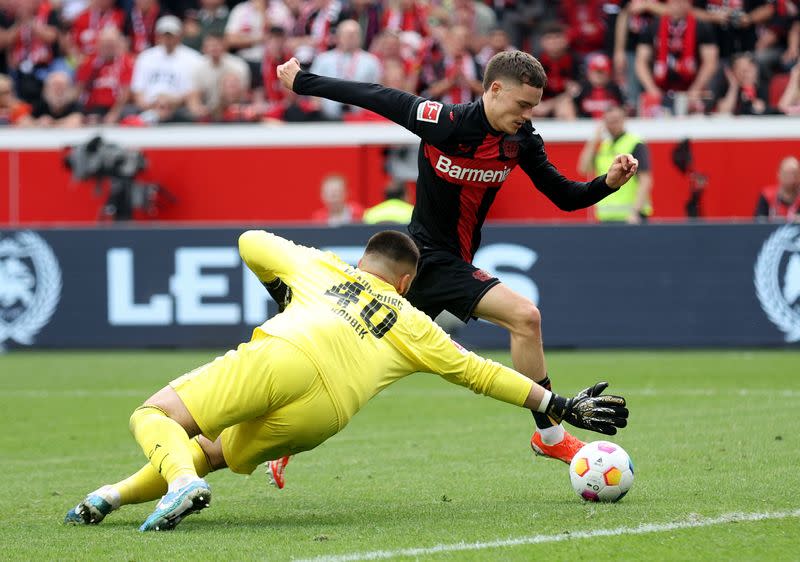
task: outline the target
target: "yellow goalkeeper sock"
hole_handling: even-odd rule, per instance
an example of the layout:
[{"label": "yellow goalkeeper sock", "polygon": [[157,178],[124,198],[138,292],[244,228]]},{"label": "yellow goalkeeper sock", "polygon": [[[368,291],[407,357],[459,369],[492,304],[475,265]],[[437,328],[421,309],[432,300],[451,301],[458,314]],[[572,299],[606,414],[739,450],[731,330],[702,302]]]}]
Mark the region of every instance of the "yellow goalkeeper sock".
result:
[{"label": "yellow goalkeeper sock", "polygon": [[189,437],[181,425],[167,416],[165,412],[156,406],[142,406],[134,411],[130,419],[130,429],[153,467],[166,481],[168,485],[177,479],[198,478],[193,463]]},{"label": "yellow goalkeeper sock", "polygon": [[[147,463],[137,472],[112,486],[119,495],[121,505],[136,504],[155,500],[160,498],[167,492],[167,483],[151,464]],[[211,467],[207,458],[196,437],[190,441],[190,445],[194,466],[198,476],[203,477],[211,471]]]}]

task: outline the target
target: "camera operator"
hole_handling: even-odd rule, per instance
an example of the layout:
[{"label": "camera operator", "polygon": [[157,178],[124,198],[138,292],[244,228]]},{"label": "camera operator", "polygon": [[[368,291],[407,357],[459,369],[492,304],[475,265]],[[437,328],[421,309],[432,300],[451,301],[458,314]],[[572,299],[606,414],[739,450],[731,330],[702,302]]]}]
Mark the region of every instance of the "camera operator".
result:
[{"label": "camera operator", "polygon": [[80,181],[90,179],[96,179],[96,190],[99,194],[107,191],[107,199],[101,211],[100,219],[110,218],[116,221],[133,219],[134,210],[140,210],[151,216],[156,215],[159,203],[163,200],[174,202],[175,198],[165,189],[155,184],[145,183],[134,181],[138,174],[147,167],[143,153],[136,150],[124,148],[114,143],[106,143],[98,136],[83,144],[69,148],[64,159],[65,166],[72,171],[73,180]]}]

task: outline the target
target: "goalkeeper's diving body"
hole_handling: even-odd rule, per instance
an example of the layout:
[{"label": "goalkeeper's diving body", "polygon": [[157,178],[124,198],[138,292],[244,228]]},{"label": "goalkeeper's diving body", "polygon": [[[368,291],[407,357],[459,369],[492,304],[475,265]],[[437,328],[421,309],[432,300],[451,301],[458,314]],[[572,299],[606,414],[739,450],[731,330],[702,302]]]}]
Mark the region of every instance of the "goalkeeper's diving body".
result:
[{"label": "goalkeeper's diving body", "polygon": [[[302,71],[295,58],[277,67],[277,75],[283,85],[298,94],[316,96],[365,108],[399,124],[420,137],[416,202],[408,229],[421,251],[417,278],[406,299],[433,319],[445,309],[465,322],[477,317],[508,330],[513,368],[550,390],[550,383],[544,355],[540,312],[536,304],[471,263],[481,241],[481,228],[498,193],[511,171],[518,165],[542,194],[563,211],[587,208],[619,189],[637,172],[638,162],[631,154],[618,154],[606,173],[588,182],[573,181],[563,176],[549,160],[542,139],[531,123],[534,107],[540,102],[547,77],[541,64],[532,55],[519,51],[502,51],[489,60],[483,78],[484,94],[475,102],[458,104],[441,103],[380,85],[329,78]],[[536,429],[529,444],[536,454],[568,463],[584,443],[543,413],[533,412]],[[284,470],[288,457],[268,463],[269,478],[281,489],[284,484]],[[272,288],[279,304],[285,299]]]},{"label": "goalkeeper's diving body", "polygon": [[382,231],[371,238],[356,269],[333,254],[298,245],[265,231],[247,231],[239,239],[240,254],[247,265],[265,286],[279,278],[292,290],[292,298],[285,310],[255,329],[251,341],[178,378],[152,396],[131,414],[130,429],[149,461],[139,471],[122,481],[94,490],[66,515],[66,523],[97,524],[119,506],[161,499],[155,509],[140,527],[142,531],[173,529],[183,518],[210,505],[211,489],[203,477],[211,471],[227,467],[235,473],[249,474],[262,462],[312,449],[343,429],[354,414],[377,393],[398,379],[418,371],[428,371],[482,394],[562,420],[583,428],[611,435],[627,424],[628,411],[622,397],[600,394],[607,384],[600,383],[571,398],[556,395],[515,371],[462,349],[424,313],[414,308],[404,297],[416,275],[419,251],[409,236],[395,231]]}]

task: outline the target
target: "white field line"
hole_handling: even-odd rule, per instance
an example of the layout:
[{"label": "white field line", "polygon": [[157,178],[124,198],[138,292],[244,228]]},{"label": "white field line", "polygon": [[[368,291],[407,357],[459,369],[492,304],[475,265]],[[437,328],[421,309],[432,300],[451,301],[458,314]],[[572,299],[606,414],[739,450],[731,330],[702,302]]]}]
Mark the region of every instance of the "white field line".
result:
[{"label": "white field line", "polygon": [[800,509],[786,511],[759,513],[729,513],[711,518],[691,517],[687,520],[667,523],[654,523],[644,524],[634,527],[623,527],[570,532],[548,535],[538,535],[485,542],[444,544],[428,547],[376,551],[335,555],[326,555],[309,559],[304,559],[298,562],[344,562],[387,559],[403,556],[412,557],[454,552],[475,551],[499,548],[597,538],[604,537],[655,533],[685,529],[691,529],[733,523],[770,520],[800,517]]}]

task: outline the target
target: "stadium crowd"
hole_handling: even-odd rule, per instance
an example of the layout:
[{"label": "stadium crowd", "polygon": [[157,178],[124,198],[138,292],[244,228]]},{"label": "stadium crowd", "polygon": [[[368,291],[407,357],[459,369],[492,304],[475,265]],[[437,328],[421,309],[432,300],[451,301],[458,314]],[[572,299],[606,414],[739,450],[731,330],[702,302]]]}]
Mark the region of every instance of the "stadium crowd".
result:
[{"label": "stadium crowd", "polygon": [[493,53],[516,47],[536,54],[547,71],[548,83],[536,117],[568,119],[602,116],[608,107],[622,105],[629,114],[644,117],[695,114],[800,114],[800,2],[796,0],[606,0],[485,0],[243,0],[76,0],[0,0],[0,124],[23,126],[77,126],[101,123],[138,126],[179,122],[240,122],[334,120],[355,121],[376,119],[375,114],[329,102],[297,96],[281,87],[275,75],[276,66],[293,55],[317,74],[384,84],[455,104],[474,100],[482,93],[482,70]]}]

